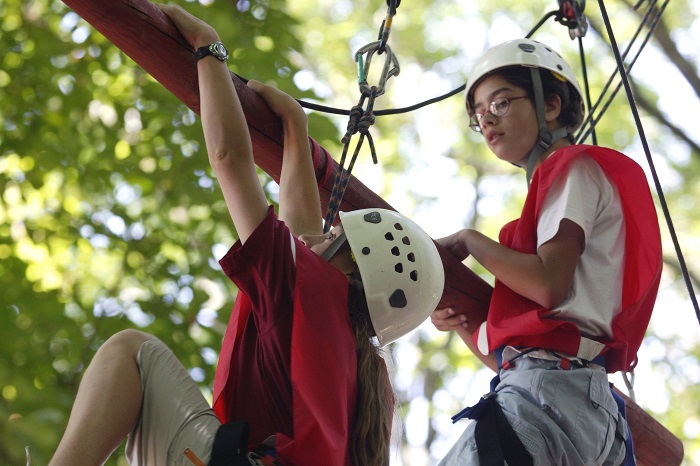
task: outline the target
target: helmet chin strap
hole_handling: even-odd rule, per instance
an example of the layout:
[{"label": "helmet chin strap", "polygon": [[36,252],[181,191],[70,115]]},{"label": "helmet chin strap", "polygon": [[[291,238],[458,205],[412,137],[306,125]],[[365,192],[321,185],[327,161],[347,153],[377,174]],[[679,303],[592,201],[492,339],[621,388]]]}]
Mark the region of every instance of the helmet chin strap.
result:
[{"label": "helmet chin strap", "polygon": [[321,257],[328,261],[335,255],[342,245],[344,245],[347,241],[345,232],[344,232],[339,236],[326,248],[321,255]]},{"label": "helmet chin strap", "polygon": [[526,163],[523,163],[526,169],[526,176],[528,187],[531,181],[535,166],[540,157],[554,142],[567,136],[568,132],[566,127],[561,127],[551,132],[546,123],[544,105],[544,95],[541,77],[539,68],[530,68],[533,85],[535,110],[539,128],[538,140],[527,157]]}]

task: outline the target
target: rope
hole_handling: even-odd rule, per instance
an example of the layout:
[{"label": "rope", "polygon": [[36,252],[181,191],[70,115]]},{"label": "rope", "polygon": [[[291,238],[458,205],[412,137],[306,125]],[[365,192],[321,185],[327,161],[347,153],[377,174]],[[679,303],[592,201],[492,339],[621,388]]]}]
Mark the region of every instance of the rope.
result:
[{"label": "rope", "polygon": [[[339,164],[339,169],[335,179],[325,218],[323,233],[328,232],[333,224],[343,198],[353,168],[361,147],[365,138],[367,138],[374,164],[378,163],[376,152],[372,137],[369,130],[376,120],[373,111],[374,102],[377,96],[377,87],[372,85],[367,103],[367,109],[363,110],[364,101],[368,96],[363,92],[357,105],[350,110],[350,115],[346,132],[341,141],[344,145],[343,150]],[[352,136],[359,132],[360,136],[347,169],[344,168],[347,153]]]},{"label": "rope", "polygon": [[[435,97],[419,103],[406,107],[394,109],[386,109],[374,111],[374,115],[377,116],[392,115],[410,112],[431,104],[441,101],[465,90],[466,84],[462,84],[461,86],[440,96]],[[301,105],[306,108],[332,114],[345,115],[350,115],[350,110],[331,107],[299,100],[298,101]]]},{"label": "rope", "polygon": [[[652,0],[649,7],[631,41],[621,57],[603,1],[598,0],[604,22],[618,66],[608,80],[595,105],[591,106],[589,88],[582,42],[579,34],[579,49],[582,63],[585,92],[589,111],[576,138],[577,142],[584,141],[590,134],[596,144],[595,127],[600,120],[623,85],[625,89],[650,169],[660,203],[674,246],[685,283],[699,323],[700,323],[700,310],[690,277],[665,198],[644,132],[627,75],[650,39],[669,1],[665,0],[662,6],[653,17],[644,40],[626,71],[624,61],[644,26],[649,20],[656,6],[656,0]],[[373,141],[369,129],[377,116],[406,113],[443,100],[463,91],[465,83],[457,88],[443,95],[403,108],[372,111],[375,98],[370,97],[371,104],[360,119],[364,118],[363,122],[354,123],[356,117],[351,117],[348,126],[348,131],[343,139],[344,147],[339,170],[335,182],[325,221],[324,232],[328,231],[334,220],[362,142],[366,136],[369,142],[374,163],[377,163]],[[331,114],[350,115],[357,110],[355,106],[350,110],[340,109],[298,100],[303,107]],[[347,171],[343,167],[347,151],[349,138],[352,134],[359,131],[361,135]],[[562,24],[569,25],[571,23],[561,22],[561,9],[548,12],[525,37],[529,38],[552,16]],[[598,116],[594,118],[593,114],[602,101],[617,73],[621,74],[621,80],[599,112]],[[638,8],[644,1],[640,0],[633,8]],[[386,25],[381,24],[380,37]],[[243,81],[247,83],[247,79],[237,75]],[[387,0],[390,11],[393,5]],[[364,93],[361,102],[365,98]]]},{"label": "rope", "polygon": [[[595,126],[609,107],[612,101],[619,91],[622,86],[622,80],[618,83],[615,89],[609,97],[599,113],[598,117],[594,118],[593,114],[603,99],[619,70],[616,68],[609,78],[594,106],[589,106],[589,113],[580,130],[576,138],[578,142],[585,140],[588,136],[593,131]],[[667,6],[669,0],[666,0],[662,7],[654,17],[650,24],[648,32],[637,53],[627,68],[628,74],[631,69],[650,39],[662,14]],[[656,0],[652,0],[648,9],[632,39],[621,58],[625,60],[633,45],[636,41],[644,26],[649,20],[656,4]],[[590,129],[586,131],[586,125],[590,125]]]},{"label": "rope", "polygon": [[622,79],[630,106],[651,172],[660,202],[669,230],[689,294],[689,296],[694,307],[699,324],[700,322],[700,308],[697,301],[689,274],[670,214],[650,151],[649,147],[635,102],[631,87],[618,46],[617,45],[607,12],[604,4],[604,0],[598,0],[599,5],[606,29],[617,64],[618,70]]},{"label": "rope", "polygon": [[[584,51],[582,37],[579,37],[578,39],[580,60],[582,64],[582,73],[584,84],[587,108],[591,108],[590,86],[588,80],[587,69]],[[594,145],[597,145],[597,138],[594,125],[591,129],[592,131],[592,141]]]}]

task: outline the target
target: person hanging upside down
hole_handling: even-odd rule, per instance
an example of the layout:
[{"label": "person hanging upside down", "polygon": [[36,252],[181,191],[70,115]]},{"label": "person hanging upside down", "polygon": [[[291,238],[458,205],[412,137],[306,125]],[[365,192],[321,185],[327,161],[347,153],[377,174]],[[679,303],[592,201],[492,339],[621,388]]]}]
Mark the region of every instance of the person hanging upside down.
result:
[{"label": "person hanging upside down", "polygon": [[449,465],[510,464],[588,466],[634,464],[628,426],[610,389],[606,373],[633,369],[639,347],[646,330],[658,289],[662,264],[659,226],[649,187],[641,167],[627,156],[608,148],[574,143],[573,133],[582,123],[584,114],[582,93],[574,73],[564,59],[547,45],[526,38],[503,43],[486,51],[473,65],[466,87],[466,107],[471,128],[482,134],[490,150],[500,159],[525,169],[529,188],[520,218],[502,227],[498,242],[473,229],[464,229],[438,241],[461,260],[471,256],[496,277],[486,323],[472,323],[451,308],[437,309],[430,319],[439,330],[455,330],[478,357],[499,374],[492,383],[492,391],[477,404],[454,416],[475,419],[440,464]]},{"label": "person hanging upside down", "polygon": [[101,465],[128,435],[126,451],[129,462],[137,465],[254,464],[255,457],[274,457],[280,465],[388,465],[394,403],[392,387],[380,348],[413,330],[428,318],[442,295],[445,280],[442,264],[434,242],[419,226],[401,214],[379,208],[340,213],[341,223],[323,235],[320,201],[309,145],[306,114],[297,102],[284,92],[251,80],[248,84],[281,120],[284,131],[283,163],[280,180],[279,214],[268,204],[256,172],[248,127],[225,61],[227,53],[215,30],[178,6],[160,5],[196,52],[203,129],[209,160],[219,182],[239,239],[219,263],[239,290],[223,343],[215,377],[212,409],[182,365],[161,341],[137,330],[125,330],[111,337],[97,352],[82,379],[68,425],[50,465]]}]

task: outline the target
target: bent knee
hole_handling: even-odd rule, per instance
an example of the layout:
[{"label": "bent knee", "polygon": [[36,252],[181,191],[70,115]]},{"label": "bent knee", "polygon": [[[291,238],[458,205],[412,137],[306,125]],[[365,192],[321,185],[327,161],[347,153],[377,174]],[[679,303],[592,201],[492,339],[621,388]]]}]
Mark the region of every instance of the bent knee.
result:
[{"label": "bent knee", "polygon": [[155,337],[149,334],[133,329],[127,329],[119,332],[110,337],[100,348],[100,351],[116,351],[122,353],[127,353],[135,356],[138,352],[143,343],[149,340],[155,339]]}]

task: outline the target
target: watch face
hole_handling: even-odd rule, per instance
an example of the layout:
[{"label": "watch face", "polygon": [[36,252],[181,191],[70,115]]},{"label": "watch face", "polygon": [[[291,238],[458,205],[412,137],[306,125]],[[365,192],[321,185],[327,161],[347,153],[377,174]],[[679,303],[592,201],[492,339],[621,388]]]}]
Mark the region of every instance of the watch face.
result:
[{"label": "watch face", "polygon": [[216,42],[216,43],[211,44],[210,49],[214,55],[218,58],[223,61],[228,59],[228,54],[227,50],[224,45],[220,42]]}]

